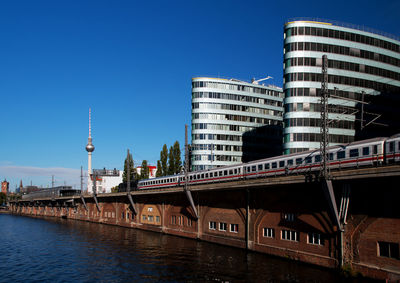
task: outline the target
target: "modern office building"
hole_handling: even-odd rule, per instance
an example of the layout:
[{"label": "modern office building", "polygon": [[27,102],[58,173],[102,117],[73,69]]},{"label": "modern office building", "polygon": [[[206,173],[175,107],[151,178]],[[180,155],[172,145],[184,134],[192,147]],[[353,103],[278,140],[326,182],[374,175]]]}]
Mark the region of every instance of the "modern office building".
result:
[{"label": "modern office building", "polygon": [[282,150],[282,137],[283,93],[281,88],[270,85],[266,86],[258,83],[267,79],[267,78],[250,83],[233,79],[199,77],[192,79],[192,142],[191,146],[192,158],[192,170],[196,171],[221,166],[235,164],[261,158],[280,154]]},{"label": "modern office building", "polygon": [[[284,111],[284,153],[298,152],[320,147],[320,98],[322,75],[322,56],[327,54],[328,62],[328,89],[330,96],[328,104],[329,134],[331,145],[350,142],[354,140],[360,130],[368,131],[367,126],[379,124],[379,118],[384,116],[386,112],[385,107],[376,107],[377,113],[370,113],[364,109],[373,109],[371,105],[378,103],[379,97],[398,97],[400,93],[400,42],[399,38],[364,28],[346,24],[329,21],[315,21],[305,19],[289,21],[285,24],[284,31]],[[381,125],[387,130],[393,129],[387,121]]]}]

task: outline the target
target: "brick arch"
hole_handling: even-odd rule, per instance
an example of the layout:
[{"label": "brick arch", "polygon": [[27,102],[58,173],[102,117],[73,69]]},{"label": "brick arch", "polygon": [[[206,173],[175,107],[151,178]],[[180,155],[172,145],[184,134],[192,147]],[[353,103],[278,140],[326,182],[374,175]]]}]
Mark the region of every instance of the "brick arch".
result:
[{"label": "brick arch", "polygon": [[[142,206],[139,212],[139,216],[140,216],[139,222],[144,224],[161,225],[161,218],[162,216],[161,211],[159,207],[159,205],[151,204],[146,204]],[[144,214],[146,216],[146,220],[143,219]],[[159,220],[157,223],[157,217],[159,217],[158,220]]]},{"label": "brick arch", "polygon": [[[108,212],[114,213],[114,217],[116,217],[116,208],[114,204],[110,202],[105,202],[101,207],[101,212],[100,217],[105,218],[105,213]],[[95,209],[94,213],[98,212],[97,211],[97,208],[95,203],[93,206],[94,210]]]},{"label": "brick arch", "polygon": [[237,223],[243,226],[244,228],[245,222],[245,212],[244,212],[240,209],[222,208],[211,207],[207,207],[206,211],[202,214],[202,217],[201,224],[203,228],[203,231],[207,226],[208,228],[208,216],[210,213],[211,212],[217,210],[226,210],[225,213],[230,211],[234,212],[231,214],[236,214],[239,218],[241,221],[241,223]]}]

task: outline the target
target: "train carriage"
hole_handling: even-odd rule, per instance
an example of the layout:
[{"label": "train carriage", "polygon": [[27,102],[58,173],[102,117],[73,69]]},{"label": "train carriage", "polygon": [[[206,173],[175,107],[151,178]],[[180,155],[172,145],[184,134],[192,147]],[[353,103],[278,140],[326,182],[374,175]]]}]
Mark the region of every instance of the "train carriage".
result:
[{"label": "train carriage", "polygon": [[[188,185],[220,182],[282,175],[297,174],[303,174],[320,170],[321,164],[321,155],[319,149],[285,155],[259,160],[241,164],[215,168],[208,170],[192,172],[188,173]],[[384,161],[389,162],[399,161],[400,157],[400,134],[389,138],[381,137],[355,142],[345,145],[332,146],[328,148],[328,165],[330,169],[336,169],[375,165],[382,164]],[[185,183],[185,178],[183,174],[162,177],[149,180],[143,180],[139,182],[138,189],[164,188],[178,186],[183,186]]]},{"label": "train carriage", "polygon": [[388,163],[399,162],[400,160],[400,134],[398,134],[393,136],[392,136],[386,140],[385,149],[385,158],[386,158],[385,162]]}]

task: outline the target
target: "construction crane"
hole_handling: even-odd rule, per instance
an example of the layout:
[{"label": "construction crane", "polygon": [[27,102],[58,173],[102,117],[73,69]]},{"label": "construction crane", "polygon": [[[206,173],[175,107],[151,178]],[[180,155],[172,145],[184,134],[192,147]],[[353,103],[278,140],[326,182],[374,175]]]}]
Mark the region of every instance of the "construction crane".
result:
[{"label": "construction crane", "polygon": [[251,81],[251,83],[258,85],[259,83],[259,82],[270,79],[273,79],[273,77],[269,76],[265,77],[267,78],[258,79],[260,80],[255,80],[255,79],[254,77]]}]

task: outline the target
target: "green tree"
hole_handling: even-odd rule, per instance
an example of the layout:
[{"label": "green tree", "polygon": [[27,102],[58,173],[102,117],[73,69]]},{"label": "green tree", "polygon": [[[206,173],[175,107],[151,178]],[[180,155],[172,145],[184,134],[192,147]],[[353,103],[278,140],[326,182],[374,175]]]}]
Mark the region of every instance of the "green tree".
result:
[{"label": "green tree", "polygon": [[[125,184],[127,181],[127,171],[128,165],[129,163],[130,171],[130,181],[133,181],[136,174],[135,175],[136,171],[134,168],[134,163],[132,158],[132,154],[130,152],[129,155],[125,160],[124,163],[123,181]],[[129,157],[129,162],[128,160]]]},{"label": "green tree", "polygon": [[173,175],[175,171],[175,160],[173,148],[171,145],[169,152],[168,161],[168,168],[167,175]]},{"label": "green tree", "polygon": [[168,145],[164,144],[161,152],[160,153],[160,164],[161,162],[160,171],[160,176],[164,176],[168,175],[168,151],[167,146]]},{"label": "green tree", "polygon": [[181,155],[180,146],[178,141],[176,141],[173,146],[170,147],[168,165],[168,174],[171,175],[175,174],[180,173],[182,165],[181,159]]},{"label": "green tree", "polygon": [[0,193],[0,205],[3,205],[1,204],[6,203],[6,201],[7,197],[5,193],[1,192]]},{"label": "green tree", "polygon": [[181,154],[180,145],[178,141],[176,141],[173,146],[174,158],[174,174],[180,173],[182,167]]},{"label": "green tree", "polygon": [[148,179],[149,177],[149,168],[147,162],[147,160],[143,160],[142,162],[140,175],[140,179]]},{"label": "green tree", "polygon": [[161,177],[162,175],[162,170],[160,160],[157,161],[157,166],[156,177]]}]

